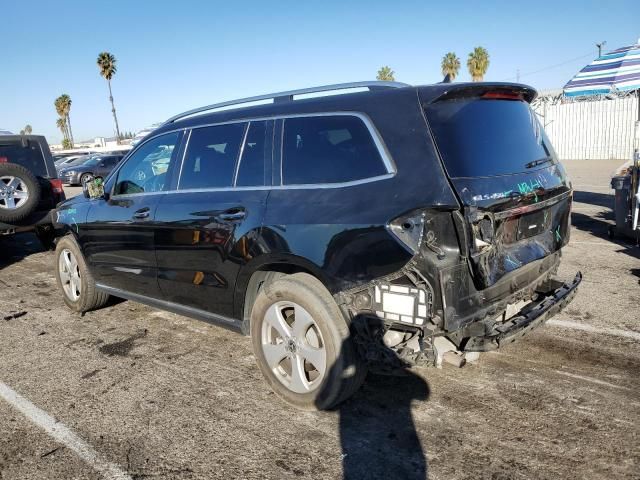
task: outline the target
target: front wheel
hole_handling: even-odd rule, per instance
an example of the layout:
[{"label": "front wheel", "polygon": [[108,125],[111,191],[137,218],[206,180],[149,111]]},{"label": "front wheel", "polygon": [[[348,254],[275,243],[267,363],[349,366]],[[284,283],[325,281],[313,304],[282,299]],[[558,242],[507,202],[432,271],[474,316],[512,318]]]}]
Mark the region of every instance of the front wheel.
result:
[{"label": "front wheel", "polygon": [[331,408],[354,394],[365,379],[366,367],[357,354],[350,338],[348,325],[333,298],[319,280],[305,272],[285,276],[265,285],[258,294],[251,313],[251,335],[254,352],[258,365],[266,380],[277,395],[294,406],[306,410],[322,410]]},{"label": "front wheel", "polygon": [[80,249],[73,237],[65,236],[57,244],[55,252],[55,264],[56,282],[63,295],[64,302],[71,310],[82,313],[102,307],[107,303],[109,295],[98,290]]}]

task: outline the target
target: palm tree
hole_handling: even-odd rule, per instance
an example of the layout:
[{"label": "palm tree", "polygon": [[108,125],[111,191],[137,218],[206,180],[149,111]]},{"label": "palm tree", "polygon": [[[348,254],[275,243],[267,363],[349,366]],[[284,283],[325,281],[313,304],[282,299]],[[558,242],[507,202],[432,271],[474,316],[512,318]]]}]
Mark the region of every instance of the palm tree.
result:
[{"label": "palm tree", "polygon": [[107,80],[109,89],[109,99],[111,103],[116,130],[116,138],[118,143],[120,143],[120,133],[111,88],[111,80],[117,71],[116,63],[116,59],[114,55],[108,52],[102,52],[98,55],[97,62],[101,75]]},{"label": "palm tree", "polygon": [[24,130],[25,134],[30,135],[32,132],[32,126],[29,124],[27,124],[24,128]]},{"label": "palm tree", "polygon": [[56,124],[58,128],[59,128],[63,135],[63,139],[67,141],[67,133],[66,122],[65,118],[61,116],[57,119]]},{"label": "palm tree", "polygon": [[443,77],[449,75],[451,81],[453,81],[457,76],[461,65],[458,56],[453,52],[448,52],[442,59],[441,66]]},{"label": "palm tree", "polygon": [[476,47],[469,55],[467,62],[467,66],[470,74],[474,82],[481,82],[488,69],[490,61],[489,60],[489,55],[486,49],[482,47]]},{"label": "palm tree", "polygon": [[70,96],[66,94],[63,94],[59,97],[62,108],[62,113],[66,121],[67,128],[68,132],[68,139],[70,140],[72,147],[74,142],[71,128],[70,119],[70,111],[72,102]]},{"label": "palm tree", "polygon": [[63,134],[64,140],[69,140],[69,134],[67,122],[65,112],[65,107],[63,101],[62,96],[60,96],[54,101],[54,105],[59,118],[57,121],[57,125],[61,130]]},{"label": "palm tree", "polygon": [[378,70],[377,75],[377,80],[382,81],[393,81],[395,80],[394,75],[395,72],[389,67],[387,66],[383,66]]}]

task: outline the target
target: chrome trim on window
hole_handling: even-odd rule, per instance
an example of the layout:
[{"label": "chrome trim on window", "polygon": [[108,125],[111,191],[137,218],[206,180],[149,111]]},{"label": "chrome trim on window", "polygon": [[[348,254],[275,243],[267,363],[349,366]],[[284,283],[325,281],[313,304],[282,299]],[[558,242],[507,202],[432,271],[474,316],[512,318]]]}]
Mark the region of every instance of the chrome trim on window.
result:
[{"label": "chrome trim on window", "polygon": [[237,179],[241,162],[245,148],[249,130],[251,126],[252,122],[248,121],[246,126],[239,152],[232,181],[232,186],[235,187],[237,183]]},{"label": "chrome trim on window", "polygon": [[183,154],[180,163],[178,177],[176,184],[176,188],[179,189],[180,182],[182,177],[183,167],[185,162],[186,154],[188,149],[191,136],[192,130],[190,129],[184,142]]}]

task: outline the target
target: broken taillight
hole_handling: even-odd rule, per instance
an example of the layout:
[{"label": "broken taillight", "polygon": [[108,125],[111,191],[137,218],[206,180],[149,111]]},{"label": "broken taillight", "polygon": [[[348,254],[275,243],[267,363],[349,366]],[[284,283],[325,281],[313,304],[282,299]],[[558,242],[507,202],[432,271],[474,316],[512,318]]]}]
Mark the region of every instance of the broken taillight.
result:
[{"label": "broken taillight", "polygon": [[51,179],[50,181],[52,188],[53,192],[57,194],[62,194],[63,192],[63,185],[61,180],[59,179]]}]

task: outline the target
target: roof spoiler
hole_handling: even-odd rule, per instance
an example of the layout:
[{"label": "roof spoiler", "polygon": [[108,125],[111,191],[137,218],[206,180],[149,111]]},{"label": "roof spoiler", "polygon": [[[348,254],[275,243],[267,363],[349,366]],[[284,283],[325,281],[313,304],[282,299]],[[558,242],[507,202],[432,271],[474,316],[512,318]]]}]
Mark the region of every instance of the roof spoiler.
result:
[{"label": "roof spoiler", "polygon": [[442,101],[466,98],[508,99],[513,100],[522,100],[531,103],[537,96],[537,91],[531,87],[522,84],[500,83],[468,83],[464,84],[440,84],[446,88],[427,103],[431,104]]}]

